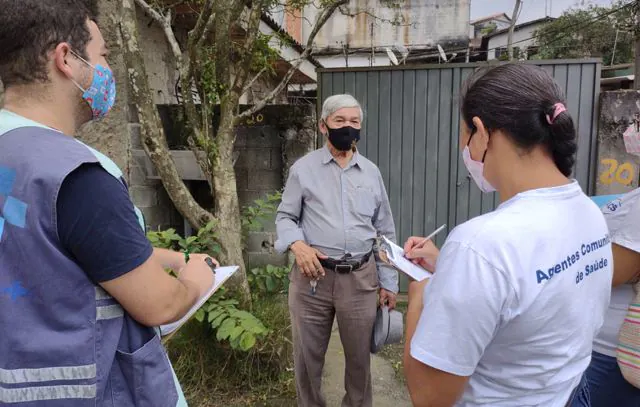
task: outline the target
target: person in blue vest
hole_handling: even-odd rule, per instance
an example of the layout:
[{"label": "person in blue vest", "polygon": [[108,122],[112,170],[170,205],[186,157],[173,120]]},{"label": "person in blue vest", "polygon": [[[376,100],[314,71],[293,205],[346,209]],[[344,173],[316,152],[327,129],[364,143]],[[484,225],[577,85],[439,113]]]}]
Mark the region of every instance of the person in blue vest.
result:
[{"label": "person in blue vest", "polygon": [[[96,20],[96,0],[0,0],[0,78],[4,85],[4,106],[0,113],[0,405],[27,407],[124,407],[135,406],[172,407],[186,403],[155,327],[180,319],[212,284],[214,277],[205,255],[195,253],[187,262],[185,254],[153,248],[147,240],[136,209],[132,203],[120,171],[111,160],[72,137],[81,125],[106,115],[115,102],[115,81],[106,59],[108,52]],[[163,268],[175,269],[179,278],[171,277]]]}]

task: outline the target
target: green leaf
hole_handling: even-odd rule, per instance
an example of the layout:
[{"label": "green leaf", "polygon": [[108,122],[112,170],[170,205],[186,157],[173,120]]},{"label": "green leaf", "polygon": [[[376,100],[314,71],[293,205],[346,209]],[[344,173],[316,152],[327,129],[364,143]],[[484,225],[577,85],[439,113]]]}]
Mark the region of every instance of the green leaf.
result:
[{"label": "green leaf", "polygon": [[223,324],[219,327],[217,331],[216,338],[220,341],[227,339],[236,325],[235,321],[230,318],[225,320]]},{"label": "green leaf", "polygon": [[233,316],[237,318],[242,320],[245,319],[253,320],[257,320],[257,318],[252,314],[246,311],[242,310],[238,310],[233,313]]},{"label": "green leaf", "polygon": [[250,319],[244,319],[240,320],[240,323],[242,327],[246,330],[251,332],[255,334],[262,334],[267,332],[267,330],[264,326],[258,319],[254,318]]},{"label": "green leaf", "polygon": [[203,322],[205,317],[205,312],[201,309],[199,309],[194,315],[195,319],[199,322]]},{"label": "green leaf", "polygon": [[248,351],[250,349],[255,345],[256,341],[256,337],[250,332],[244,332],[241,337],[240,342],[240,349],[244,351]]},{"label": "green leaf", "polygon": [[239,336],[234,339],[229,341],[229,342],[231,346],[234,350],[239,350],[240,348],[240,342],[241,336]]},{"label": "green leaf", "polygon": [[241,334],[245,331],[243,327],[241,326],[236,326],[236,327],[232,329],[230,334],[229,336],[229,340],[231,341],[235,340],[240,337]]},{"label": "green leaf", "polygon": [[258,279],[257,282],[258,288],[262,291],[267,291],[266,285],[264,280],[262,279]]},{"label": "green leaf", "polygon": [[226,312],[224,311],[226,310],[218,308],[208,313],[208,322],[212,322]]},{"label": "green leaf", "polygon": [[267,275],[266,278],[266,287],[268,292],[272,292],[275,290],[276,286],[276,284],[272,276],[271,275]]},{"label": "green leaf", "polygon": [[214,320],[211,323],[211,325],[214,329],[219,327],[225,319],[229,317],[228,313],[225,312],[219,316]]}]

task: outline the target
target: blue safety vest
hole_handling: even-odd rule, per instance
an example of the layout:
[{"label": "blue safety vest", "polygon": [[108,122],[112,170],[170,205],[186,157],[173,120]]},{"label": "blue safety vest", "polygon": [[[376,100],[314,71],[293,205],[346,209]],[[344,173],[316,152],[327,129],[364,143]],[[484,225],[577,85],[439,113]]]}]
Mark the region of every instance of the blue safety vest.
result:
[{"label": "blue safety vest", "polygon": [[[0,405],[27,407],[141,407],[186,406],[186,401],[156,329],[138,324],[108,293],[92,282],[61,245],[57,235],[56,212],[56,198],[61,184],[70,173],[84,163],[98,163],[112,175],[123,182],[121,170],[106,156],[78,141],[61,133],[4,110],[0,110]],[[135,207],[142,229],[144,222],[141,211]]]}]

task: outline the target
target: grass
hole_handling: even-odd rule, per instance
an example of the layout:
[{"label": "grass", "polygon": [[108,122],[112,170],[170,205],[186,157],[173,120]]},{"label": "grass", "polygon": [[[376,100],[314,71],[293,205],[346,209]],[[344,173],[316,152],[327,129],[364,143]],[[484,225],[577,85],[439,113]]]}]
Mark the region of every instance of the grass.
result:
[{"label": "grass", "polygon": [[[379,353],[379,355],[389,361],[392,365],[395,371],[397,379],[403,384],[405,384],[405,380],[403,368],[403,359],[405,340],[404,335],[402,341],[399,343],[385,346]],[[406,320],[407,302],[398,302],[396,306],[396,310],[403,312],[405,327],[406,325]]]},{"label": "grass", "polygon": [[295,405],[295,395],[289,315],[286,300],[283,296],[275,296],[254,301],[253,312],[272,332],[248,352],[234,351],[228,344],[217,341],[215,334],[208,325],[193,320],[183,327],[169,343],[168,350],[175,370],[190,406],[195,407],[224,406],[274,406],[285,407]]}]

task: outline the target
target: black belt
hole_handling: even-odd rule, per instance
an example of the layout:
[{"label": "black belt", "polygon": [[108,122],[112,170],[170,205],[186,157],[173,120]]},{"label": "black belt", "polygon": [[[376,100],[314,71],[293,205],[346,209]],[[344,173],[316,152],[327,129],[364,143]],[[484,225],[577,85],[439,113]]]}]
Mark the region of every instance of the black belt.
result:
[{"label": "black belt", "polygon": [[359,269],[363,266],[368,262],[372,252],[370,252],[365,255],[359,260],[337,259],[339,260],[329,259],[319,259],[321,265],[325,268],[333,271],[340,274],[346,274]]}]

